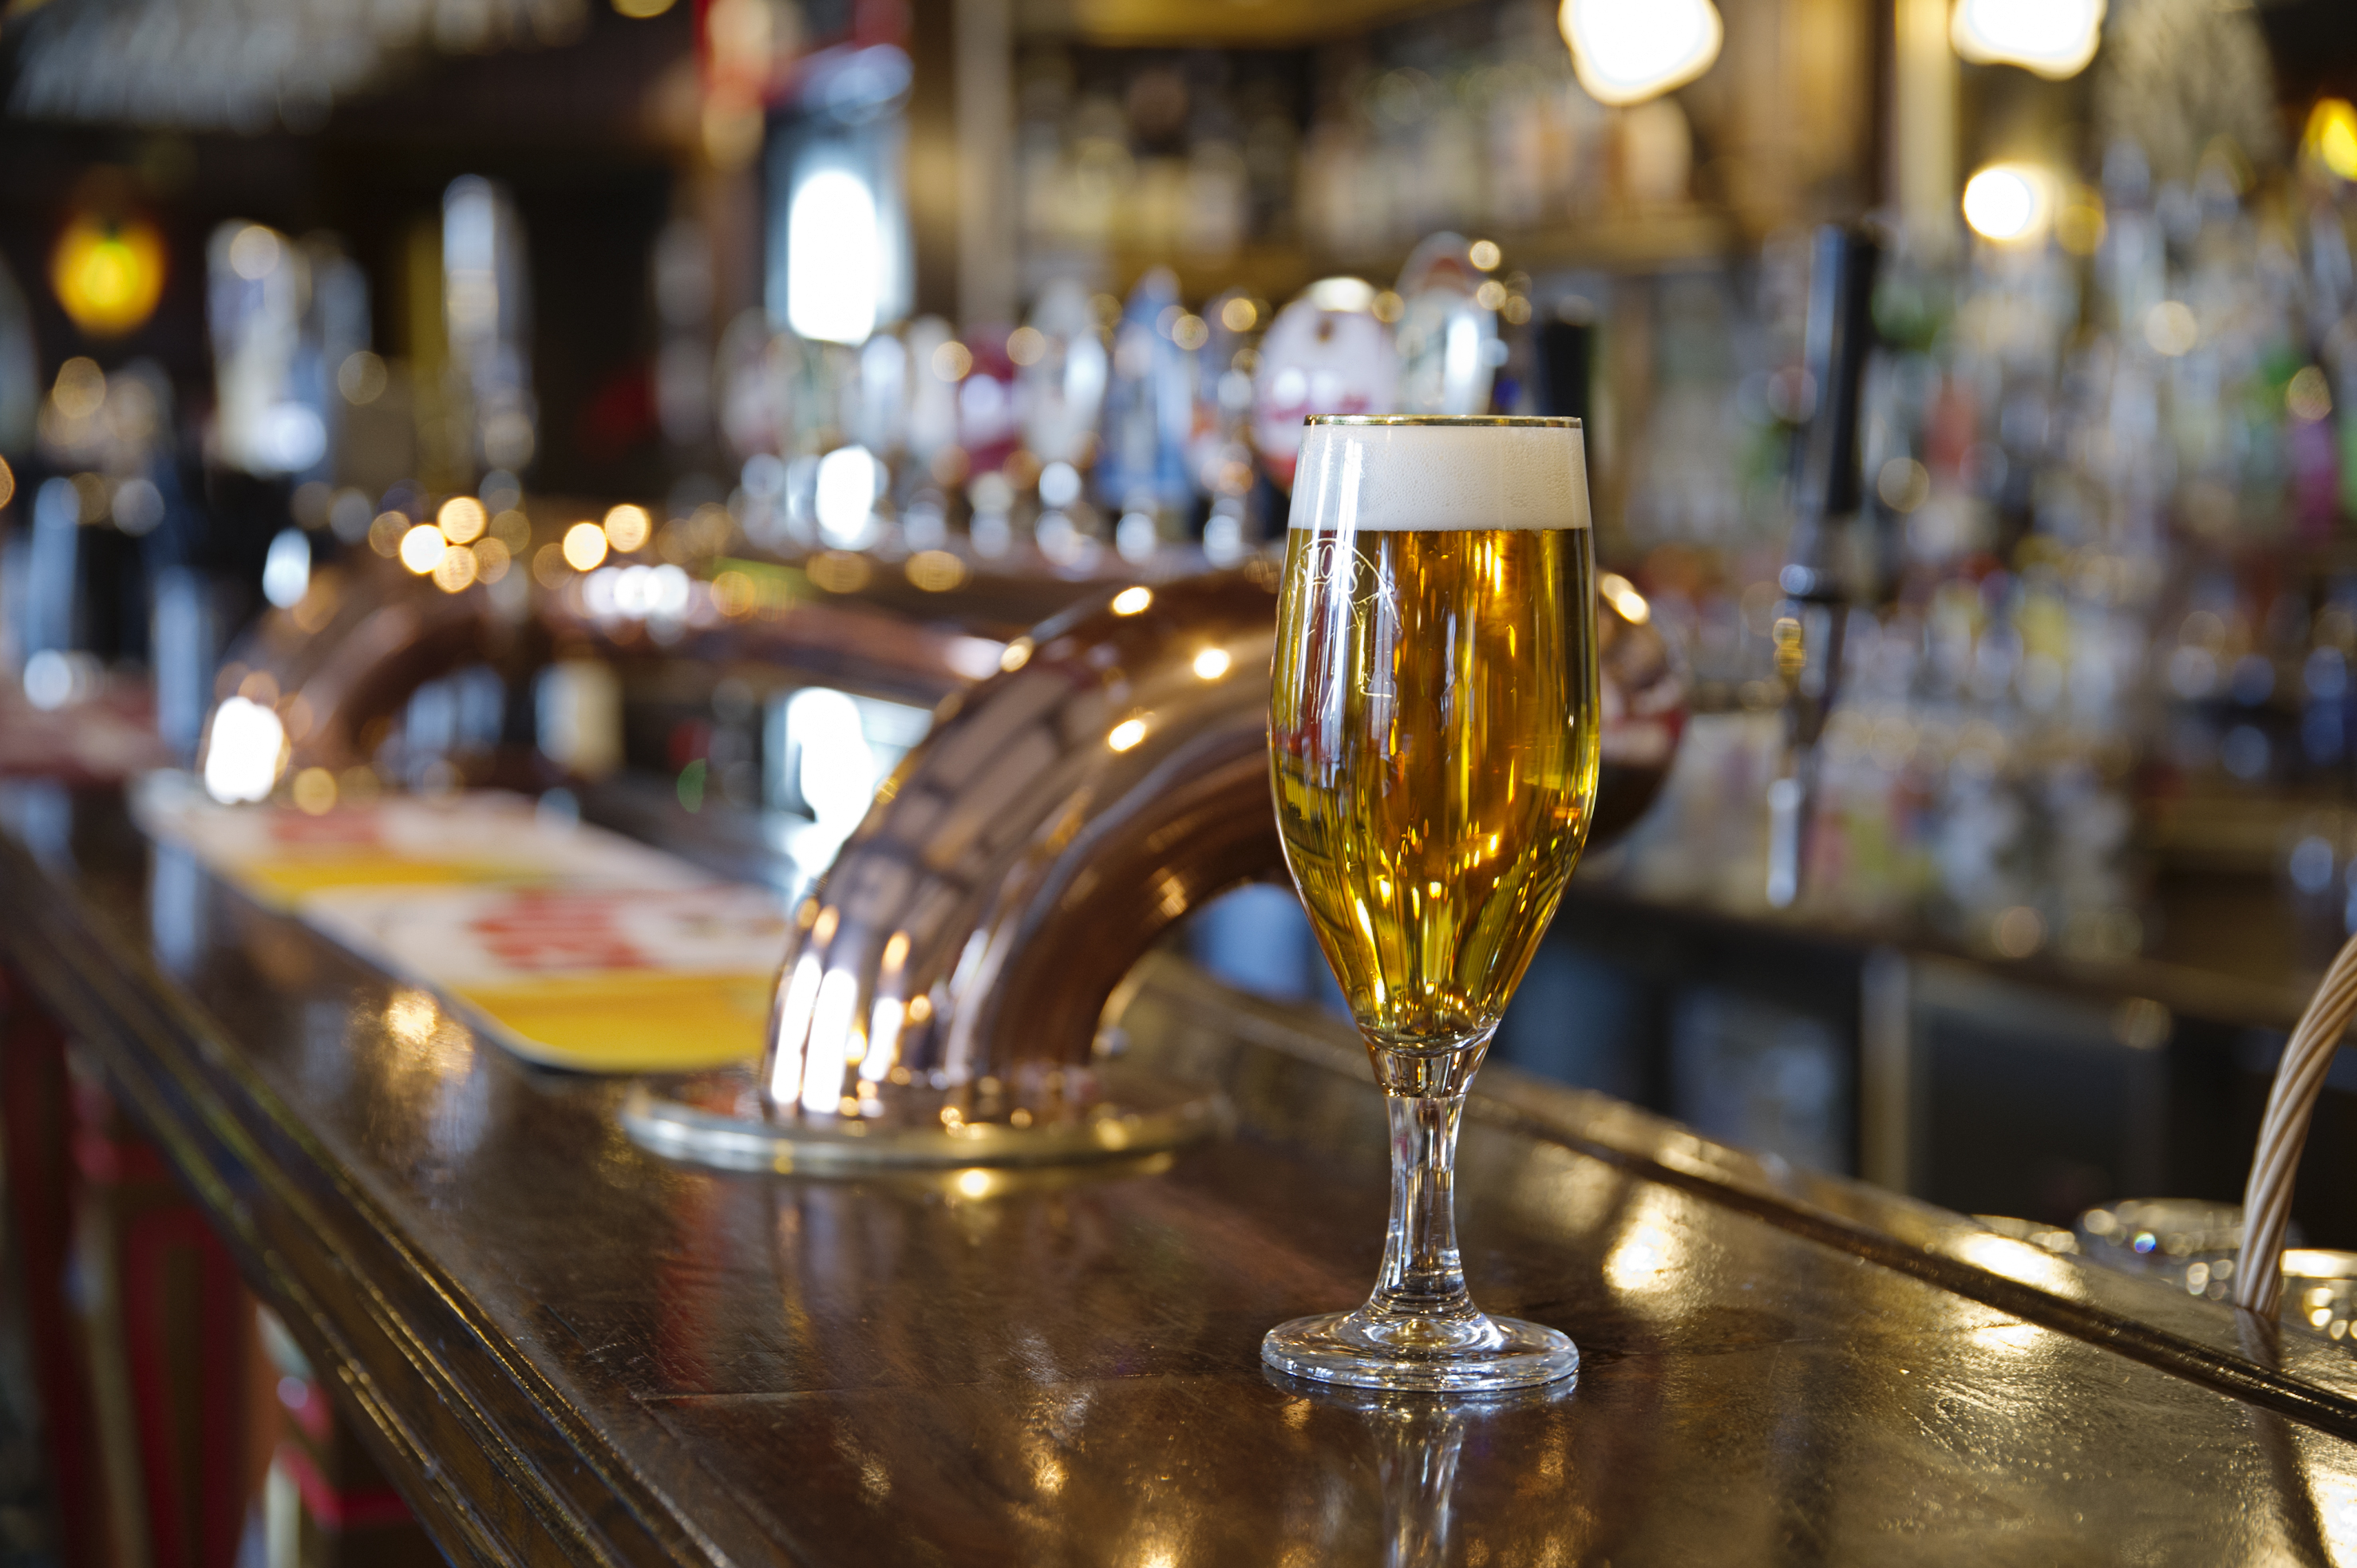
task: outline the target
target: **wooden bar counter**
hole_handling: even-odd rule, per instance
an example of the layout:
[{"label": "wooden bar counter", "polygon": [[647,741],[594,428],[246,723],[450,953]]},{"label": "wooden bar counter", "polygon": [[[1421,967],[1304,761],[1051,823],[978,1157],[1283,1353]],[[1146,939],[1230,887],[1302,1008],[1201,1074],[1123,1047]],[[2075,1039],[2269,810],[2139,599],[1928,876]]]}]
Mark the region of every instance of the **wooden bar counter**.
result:
[{"label": "wooden bar counter", "polygon": [[1312,1391],[1263,1375],[1256,1347],[1272,1323],[1361,1300],[1374,1274],[1385,1201],[1383,1108],[1347,1029],[1233,996],[1178,962],[1157,959],[1125,1021],[1131,1052],[1166,1071],[1222,1084],[1239,1112],[1235,1136],[1135,1167],[845,1181],[700,1174],[640,1153],[615,1124],[619,1083],[528,1069],[412,991],[140,838],[113,794],[12,796],[0,844],[0,949],[18,984],[81,1041],[443,1550],[457,1563],[1226,1564],[2217,1563],[2357,1561],[2357,1373],[2344,1347],[2293,1328],[2275,1345],[2219,1305],[2090,1269],[1867,1187],[1779,1169],[1609,1101],[1490,1069],[1479,1082],[1459,1164],[1460,1225],[1477,1299],[1570,1332],[1586,1358],[1575,1390],[1482,1409]]}]

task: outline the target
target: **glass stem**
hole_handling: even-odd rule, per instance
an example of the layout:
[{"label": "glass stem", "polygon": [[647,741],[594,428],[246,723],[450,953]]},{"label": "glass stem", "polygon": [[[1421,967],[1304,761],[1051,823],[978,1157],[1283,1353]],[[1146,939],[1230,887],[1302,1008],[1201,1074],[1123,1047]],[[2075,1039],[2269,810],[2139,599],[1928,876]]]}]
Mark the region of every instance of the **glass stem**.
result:
[{"label": "glass stem", "polygon": [[1388,1095],[1393,1171],[1391,1220],[1380,1278],[1367,1309],[1383,1316],[1449,1317],[1471,1316],[1474,1311],[1464,1281],[1456,1236],[1453,1205],[1454,1156],[1465,1096],[1462,1090],[1447,1096]]}]

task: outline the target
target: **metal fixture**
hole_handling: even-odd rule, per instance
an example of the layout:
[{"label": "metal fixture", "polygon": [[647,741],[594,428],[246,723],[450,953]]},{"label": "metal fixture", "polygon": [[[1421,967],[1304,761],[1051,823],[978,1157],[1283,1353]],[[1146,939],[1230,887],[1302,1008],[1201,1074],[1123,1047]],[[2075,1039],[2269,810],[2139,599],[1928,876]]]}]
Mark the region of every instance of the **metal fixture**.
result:
[{"label": "metal fixture", "polygon": [[630,1134],[654,1150],[731,1167],[811,1171],[874,1166],[1045,1163],[1166,1149],[1218,1129],[1227,1115],[1218,1095],[1125,1075],[1105,1025],[1137,960],[1168,926],[1217,895],[1281,866],[1266,775],[1267,679],[1275,622],[1274,571],[1262,562],[1245,570],[1116,593],[1053,619],[1007,647],[1004,672],[958,701],[890,781],[798,913],[758,1072],[705,1074],[638,1085],[621,1113]]}]

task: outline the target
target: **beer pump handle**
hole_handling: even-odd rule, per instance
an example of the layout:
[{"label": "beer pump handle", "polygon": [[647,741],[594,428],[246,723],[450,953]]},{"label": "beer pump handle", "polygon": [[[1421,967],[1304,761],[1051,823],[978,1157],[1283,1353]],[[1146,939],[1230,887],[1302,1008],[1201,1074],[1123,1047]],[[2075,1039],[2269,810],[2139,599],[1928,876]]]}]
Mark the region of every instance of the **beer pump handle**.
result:
[{"label": "beer pump handle", "polygon": [[1533,332],[1535,412],[1544,416],[1587,419],[1589,412],[1593,328],[1587,322],[1558,318],[1537,324]]},{"label": "beer pump handle", "polygon": [[1850,591],[1839,546],[1863,502],[1860,433],[1864,371],[1875,337],[1870,306],[1880,248],[1873,236],[1860,228],[1829,225],[1819,231],[1813,250],[1804,363],[1816,401],[1805,435],[1793,532],[1779,584],[1781,598],[1772,628],[1778,674],[1785,688],[1787,744],[1784,766],[1770,787],[1769,900],[1781,908],[1797,900],[1804,870],[1816,783],[1817,745],[1835,703]]}]

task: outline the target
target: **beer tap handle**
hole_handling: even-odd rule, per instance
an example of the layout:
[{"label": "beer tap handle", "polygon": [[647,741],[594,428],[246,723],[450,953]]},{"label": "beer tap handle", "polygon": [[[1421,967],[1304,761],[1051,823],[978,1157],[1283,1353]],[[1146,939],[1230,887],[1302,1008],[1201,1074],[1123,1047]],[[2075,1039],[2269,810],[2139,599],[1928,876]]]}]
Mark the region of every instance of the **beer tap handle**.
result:
[{"label": "beer tap handle", "polygon": [[1836,700],[1850,591],[1839,546],[1864,499],[1859,442],[1864,369],[1875,338],[1870,308],[1880,248],[1863,229],[1828,225],[1817,236],[1813,261],[1805,362],[1816,400],[1805,440],[1793,534],[1779,585],[1782,596],[1772,628],[1777,672],[1786,690],[1787,746],[1783,769],[1770,788],[1769,900],[1775,907],[1790,907],[1798,897],[1804,872],[1816,788],[1816,747]]}]

